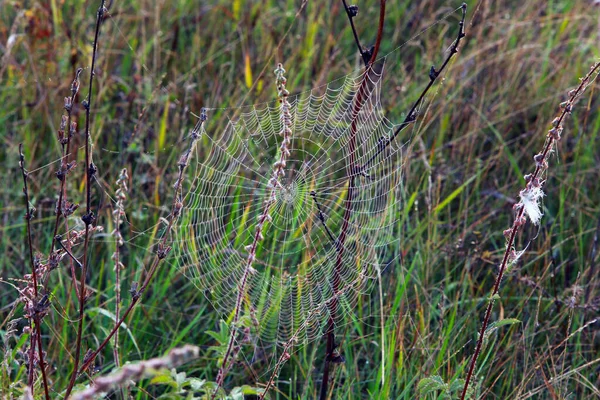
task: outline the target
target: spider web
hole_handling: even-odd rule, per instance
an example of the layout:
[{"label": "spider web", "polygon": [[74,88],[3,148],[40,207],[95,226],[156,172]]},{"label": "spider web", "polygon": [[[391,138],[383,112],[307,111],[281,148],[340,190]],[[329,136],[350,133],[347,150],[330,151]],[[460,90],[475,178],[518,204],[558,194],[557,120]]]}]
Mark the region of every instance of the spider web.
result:
[{"label": "spider web", "polygon": [[[383,63],[369,72],[349,75],[322,88],[289,97],[292,132],[285,172],[274,192],[268,184],[282,139],[276,134],[283,128],[277,102],[251,106],[220,130],[205,130],[200,148],[211,149],[198,155],[192,183],[184,201],[185,208],[176,226],[172,247],[179,267],[207,297],[216,309],[226,317],[231,315],[236,306],[238,296],[242,296],[242,323],[253,327],[258,338],[269,343],[285,343],[291,340],[306,342],[322,336],[330,316],[338,326],[355,311],[359,296],[368,293],[384,263],[384,256],[396,240],[393,233],[400,201],[402,145],[394,140],[383,150],[383,143],[393,135],[395,125],[384,116],[381,105]],[[245,247],[252,244],[259,216],[264,212],[265,201],[273,191],[275,200],[270,208],[272,219],[263,229],[264,240],[259,241],[251,274],[245,274],[249,255]],[[346,239],[342,247],[336,239],[344,222],[345,203],[350,175],[358,170],[358,166],[366,166],[356,177],[351,216],[347,221]],[[357,145],[351,153],[349,144],[353,134]],[[360,111],[356,112],[357,96],[362,99]],[[336,261],[339,254],[342,260],[336,274]]]}]

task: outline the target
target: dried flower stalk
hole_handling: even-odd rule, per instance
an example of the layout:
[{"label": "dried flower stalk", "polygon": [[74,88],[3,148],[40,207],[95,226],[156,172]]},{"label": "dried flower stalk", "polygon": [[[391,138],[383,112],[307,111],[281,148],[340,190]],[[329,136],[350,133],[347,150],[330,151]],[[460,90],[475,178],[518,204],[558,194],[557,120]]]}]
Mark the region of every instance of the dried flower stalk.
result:
[{"label": "dried flower stalk", "polygon": [[154,371],[173,368],[199,357],[199,348],[191,345],[185,345],[185,346],[171,350],[168,355],[158,358],[142,361],[138,363],[125,365],[120,370],[113,374],[95,379],[93,384],[88,389],[78,392],[73,395],[73,400],[87,400],[102,397],[111,390],[118,387],[124,387],[131,381],[137,381],[146,377],[152,376]]},{"label": "dried flower stalk", "polygon": [[266,222],[271,222],[272,218],[270,214],[272,207],[276,201],[276,191],[282,187],[280,180],[285,174],[286,161],[290,155],[290,145],[293,131],[292,126],[291,106],[288,100],[289,93],[286,87],[287,80],[284,75],[286,71],[280,62],[275,70],[277,88],[280,105],[280,118],[282,125],[279,135],[283,138],[280,147],[279,157],[273,165],[272,175],[267,184],[267,193],[263,205],[262,213],[258,216],[252,243],[245,247],[248,255],[243,275],[239,284],[233,318],[230,331],[230,336],[226,351],[216,379],[217,387],[213,395],[213,399],[223,383],[230,366],[230,360],[234,351],[234,344],[236,336],[236,325],[239,319],[242,306],[242,300],[246,294],[248,277],[257,271],[252,267],[256,259],[256,252],[258,244],[264,239],[264,227]]},{"label": "dried flower stalk", "polygon": [[560,104],[561,110],[556,118],[551,122],[552,127],[547,134],[546,141],[542,151],[534,156],[535,167],[534,172],[525,176],[526,186],[519,194],[521,201],[512,207],[516,212],[516,216],[511,228],[505,230],[504,235],[507,240],[505,251],[492,292],[485,313],[475,350],[473,354],[461,396],[461,400],[466,398],[477,360],[481,352],[485,334],[489,324],[494,301],[498,294],[503,276],[507,268],[520,254],[514,250],[514,245],[517,234],[522,227],[526,225],[528,218],[533,224],[538,225],[542,215],[539,205],[543,192],[542,188],[545,182],[542,178],[542,174],[548,169],[548,159],[555,146],[560,139],[564,128],[563,123],[566,116],[571,114],[575,103],[593,81],[600,71],[600,62],[596,62],[585,77],[581,78],[581,81],[577,88],[568,92],[568,100]]}]

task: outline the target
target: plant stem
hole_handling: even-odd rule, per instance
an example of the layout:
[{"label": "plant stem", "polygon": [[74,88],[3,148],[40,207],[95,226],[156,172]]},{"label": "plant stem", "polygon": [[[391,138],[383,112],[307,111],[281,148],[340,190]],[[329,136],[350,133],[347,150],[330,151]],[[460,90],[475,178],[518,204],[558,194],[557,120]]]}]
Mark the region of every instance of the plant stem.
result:
[{"label": "plant stem", "polygon": [[422,92],[409,111],[403,122],[399,124],[391,137],[385,139],[382,146],[379,147],[373,156],[366,161],[361,168],[362,171],[366,171],[370,165],[391,143],[399,134],[402,131],[417,119],[418,114],[417,110],[427,94],[434,84],[437,79],[445,69],[454,55],[458,52],[458,48],[461,40],[465,35],[464,26],[466,15],[467,6],[464,2],[461,7],[462,11],[462,17],[459,23],[459,31],[457,37],[451,47],[448,54],[441,67],[437,70],[432,66],[429,74],[430,80],[428,84]]},{"label": "plant stem", "polygon": [[30,321],[30,329],[31,327],[28,379],[28,384],[33,396],[34,390],[34,373],[35,345],[37,341],[38,348],[40,369],[42,374],[44,390],[46,399],[50,399],[44,361],[41,336],[41,328],[39,315],[35,312],[38,299],[38,291],[37,272],[35,266],[32,241],[31,226],[30,222],[33,216],[33,210],[30,205],[27,181],[28,174],[24,166],[23,144],[19,144],[19,166],[22,174],[23,184],[24,201],[26,210],[25,217],[26,222],[27,242],[29,253],[33,286],[33,290],[34,298],[32,302],[33,315],[29,316],[35,321],[34,327]]},{"label": "plant stem", "polygon": [[95,168],[90,160],[91,151],[90,146],[90,124],[91,102],[95,65],[101,24],[106,11],[105,4],[105,0],[101,0],[101,4],[97,12],[97,16],[93,46],[87,100],[83,101],[86,112],[85,129],[85,168],[86,213],[81,217],[85,224],[85,235],[82,268],[80,277],[79,298],[79,317],[75,349],[75,354],[73,371],[66,391],[65,398],[68,398],[76,381],[81,350],[81,346],[84,318],[84,312],[86,297],[86,293],[85,282],[89,260],[88,254],[89,246],[89,234],[90,226],[94,221],[94,215],[91,209],[91,180],[95,174]]},{"label": "plant stem", "polygon": [[189,147],[181,156],[178,164],[179,168],[178,177],[175,186],[175,192],[171,208],[171,212],[168,218],[168,225],[158,245],[158,249],[143,283],[139,289],[135,289],[132,285],[132,300],[120,318],[115,324],[110,332],[97,349],[88,355],[79,369],[79,375],[87,370],[98,355],[110,341],[141,298],[152,280],[162,260],[167,256],[171,249],[166,243],[175,221],[181,213],[183,205],[182,187],[184,179],[184,173],[188,165],[197,143],[204,131],[204,124],[207,118],[203,109],[200,119],[194,128],[191,133],[191,142]]},{"label": "plant stem", "polygon": [[[354,194],[356,173],[357,173],[355,162],[357,123],[358,115],[363,105],[363,97],[367,89],[368,75],[372,69],[378,53],[383,34],[386,0],[380,0],[380,7],[379,22],[376,42],[369,61],[366,66],[365,77],[362,81],[356,96],[352,112],[352,121],[350,130],[349,147],[349,160],[347,166],[349,180],[347,194],[345,201],[345,209],[340,233],[336,242],[337,255],[335,267],[332,278],[332,286],[334,295],[338,292],[339,288],[341,272],[343,265],[344,246],[347,235],[347,231],[352,212],[352,205]],[[336,346],[335,341],[335,321],[337,313],[338,303],[335,299],[329,307],[329,317],[325,334],[327,338],[325,358],[323,368],[323,374],[320,391],[320,399],[323,400],[327,397],[329,386],[329,379],[331,364]],[[345,0],[343,5],[347,8]],[[349,21],[352,23],[352,17]],[[352,26],[355,33],[354,26]]]},{"label": "plant stem", "polygon": [[[509,233],[504,254],[493,288],[492,293],[488,302],[475,350],[473,354],[461,396],[461,400],[465,399],[472,379],[476,363],[482,349],[485,333],[488,327],[490,320],[495,298],[499,291],[501,282],[509,262],[516,236],[519,230],[525,223],[525,207],[521,205],[518,209],[516,217],[511,228],[507,231]],[[591,80],[592,75],[596,73],[600,68],[600,62],[594,64],[588,73],[581,81],[578,87],[569,93],[569,98],[558,117],[553,122],[554,127],[562,132],[562,124],[565,117],[572,111],[573,105],[579,96],[580,97]],[[539,180],[542,172],[547,168],[547,158],[551,151],[554,145],[560,138],[552,135],[549,133],[538,163],[536,159],[536,167],[533,173],[527,178],[528,186],[536,183],[541,186],[542,182]]]},{"label": "plant stem", "polygon": [[227,372],[229,368],[229,360],[232,356],[236,334],[236,325],[238,321],[243,299],[246,293],[249,274],[254,273],[253,266],[256,256],[256,250],[259,242],[263,240],[263,232],[264,224],[271,220],[270,213],[273,206],[276,200],[276,190],[281,187],[280,178],[286,174],[284,170],[287,160],[290,155],[289,147],[292,133],[292,118],[290,112],[290,105],[287,99],[289,93],[285,87],[286,79],[284,76],[285,70],[280,62],[275,71],[277,78],[276,82],[281,113],[282,127],[280,134],[283,138],[281,146],[279,159],[272,165],[274,165],[272,176],[267,185],[268,190],[262,211],[258,218],[252,244],[246,247],[249,252],[242,278],[238,287],[238,291],[233,319],[231,323],[230,335],[226,351],[216,379],[217,386],[212,396],[213,400],[223,383]]}]

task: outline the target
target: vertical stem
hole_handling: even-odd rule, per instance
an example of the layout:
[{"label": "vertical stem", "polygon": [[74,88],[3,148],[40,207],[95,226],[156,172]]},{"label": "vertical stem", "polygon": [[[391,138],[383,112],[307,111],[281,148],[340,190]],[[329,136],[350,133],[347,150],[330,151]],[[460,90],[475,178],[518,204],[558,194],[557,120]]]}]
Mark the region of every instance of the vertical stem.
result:
[{"label": "vertical stem", "polygon": [[[347,235],[347,231],[352,212],[352,205],[355,188],[355,180],[357,169],[355,162],[357,123],[358,115],[363,105],[363,97],[366,87],[368,81],[367,77],[372,68],[377,56],[383,34],[386,0],[380,0],[380,6],[379,23],[376,41],[370,60],[366,66],[365,77],[362,81],[357,93],[352,113],[352,121],[350,131],[350,138],[348,146],[349,158],[347,166],[347,172],[349,176],[349,180],[347,194],[345,201],[345,208],[340,233],[336,243],[337,251],[337,257],[332,279],[333,296],[335,296],[339,289],[341,271],[343,267],[344,246]],[[326,399],[329,388],[329,378],[332,358],[336,347],[335,340],[335,321],[337,313],[338,303],[337,299],[332,301],[329,310],[329,317],[325,334],[327,338],[325,359],[323,367],[323,374],[320,392],[320,400]],[[344,7],[348,10],[345,0]],[[360,47],[357,36],[357,43]],[[352,25],[354,33],[354,26]],[[352,24],[352,18],[350,20]]]},{"label": "vertical stem", "polygon": [[[65,98],[65,103],[64,107],[67,114],[66,124],[65,128],[59,137],[61,143],[62,151],[61,163],[56,175],[60,177],[59,199],[56,208],[56,216],[50,251],[50,256],[55,251],[56,242],[61,216],[64,216],[65,231],[66,239],[66,247],[69,252],[71,249],[70,233],[65,206],[67,202],[67,192],[66,183],[70,168],[68,164],[71,146],[71,138],[76,132],[76,123],[72,121],[72,108],[80,87],[80,76],[83,68],[78,68],[74,79],[71,85],[71,96]],[[70,270],[73,284],[76,289],[76,293],[78,293],[75,270],[72,258],[69,258]],[[66,139],[63,137],[66,133]]]},{"label": "vertical stem", "polygon": [[[25,217],[26,223],[27,240],[33,285],[33,298],[31,302],[32,306],[30,311],[30,328],[33,328],[30,333],[30,348],[29,359],[28,382],[32,395],[34,392],[34,373],[35,347],[36,341],[38,346],[39,360],[46,400],[49,399],[49,393],[42,347],[40,318],[36,311],[38,298],[38,291],[37,272],[35,267],[30,220],[33,218],[32,209],[30,205],[27,182],[28,174],[24,166],[23,144],[19,144],[19,164],[22,174],[24,199],[26,211]],[[31,327],[31,322],[32,318],[36,323]]]},{"label": "vertical stem", "polygon": [[65,398],[68,398],[76,381],[81,351],[81,345],[84,317],[84,312],[86,297],[85,281],[86,277],[89,257],[88,258],[90,225],[94,222],[94,215],[91,209],[91,179],[95,173],[95,168],[90,160],[90,115],[94,73],[100,28],[105,12],[105,0],[101,0],[101,4],[97,12],[97,16],[93,46],[88,93],[87,98],[84,102],[84,106],[86,111],[85,132],[85,167],[86,213],[81,217],[85,224],[85,236],[83,258],[83,266],[80,277],[79,300],[79,317],[75,349],[75,357],[73,370],[69,384],[66,391]]}]

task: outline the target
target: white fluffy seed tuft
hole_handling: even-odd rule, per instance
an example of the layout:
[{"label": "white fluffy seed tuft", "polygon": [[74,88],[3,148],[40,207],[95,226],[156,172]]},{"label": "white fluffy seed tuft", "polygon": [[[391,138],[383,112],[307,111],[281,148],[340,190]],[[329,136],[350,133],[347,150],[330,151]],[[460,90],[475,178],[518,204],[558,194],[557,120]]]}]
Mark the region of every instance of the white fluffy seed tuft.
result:
[{"label": "white fluffy seed tuft", "polygon": [[532,188],[525,189],[520,192],[521,204],[522,202],[523,206],[526,214],[529,218],[533,224],[538,225],[540,220],[543,215],[540,208],[540,203],[541,199],[544,195],[542,189],[538,187],[534,187]]}]

